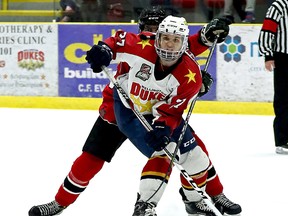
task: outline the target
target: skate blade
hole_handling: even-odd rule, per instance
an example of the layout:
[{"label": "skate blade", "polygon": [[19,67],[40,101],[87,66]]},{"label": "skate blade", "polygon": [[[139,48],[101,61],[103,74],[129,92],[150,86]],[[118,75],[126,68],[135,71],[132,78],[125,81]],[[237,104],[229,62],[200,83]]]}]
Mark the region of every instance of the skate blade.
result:
[{"label": "skate blade", "polygon": [[241,216],[241,213],[237,214],[233,214],[233,215],[232,214],[228,214],[224,213],[224,216],[236,216]]}]

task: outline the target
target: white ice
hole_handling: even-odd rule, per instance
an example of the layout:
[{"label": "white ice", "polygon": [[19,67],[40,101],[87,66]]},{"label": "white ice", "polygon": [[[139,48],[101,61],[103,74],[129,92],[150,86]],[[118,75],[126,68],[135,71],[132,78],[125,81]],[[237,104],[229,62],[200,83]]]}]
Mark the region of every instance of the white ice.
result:
[{"label": "white ice", "polygon": [[[0,215],[23,216],[28,215],[28,210],[34,205],[52,201],[60,185],[69,171],[74,159],[80,155],[83,144],[98,115],[98,111],[70,110],[0,108],[0,159],[1,175],[0,179],[1,191],[1,206]],[[288,216],[288,203],[287,199],[288,189],[287,183],[288,179],[288,156],[275,154],[274,140],[272,128],[273,116],[222,115],[206,114],[193,114],[190,123],[205,143],[223,184],[225,194],[232,200],[241,204],[243,209],[242,216]],[[141,170],[147,159],[137,151],[130,142],[126,141],[119,150],[110,164],[106,164],[100,173],[91,181],[89,186],[76,202],[67,208],[61,215],[66,216],[98,216],[132,215]],[[179,184],[179,171],[174,168],[170,182],[157,208],[158,216],[186,216],[184,206],[178,193]]]}]

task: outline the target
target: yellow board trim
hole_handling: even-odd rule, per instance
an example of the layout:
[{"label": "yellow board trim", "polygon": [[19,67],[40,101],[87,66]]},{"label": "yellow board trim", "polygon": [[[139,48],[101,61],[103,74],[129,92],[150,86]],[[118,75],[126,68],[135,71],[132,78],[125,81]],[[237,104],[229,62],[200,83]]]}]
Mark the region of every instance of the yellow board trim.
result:
[{"label": "yellow board trim", "polygon": [[36,97],[30,96],[32,97],[26,96],[1,96],[0,99],[0,107],[23,108],[40,108],[63,109],[68,109],[91,110],[95,110],[99,109],[99,107],[102,101],[102,99],[98,98],[84,98],[62,97]]},{"label": "yellow board trim", "polygon": [[236,114],[255,115],[274,115],[273,106],[273,104],[268,102],[233,102],[213,101],[197,101],[195,107],[193,111],[195,113],[218,114]]},{"label": "yellow board trim", "polygon": [[8,10],[9,8],[9,4],[12,3],[55,3],[53,4],[57,3],[58,6],[60,0],[2,0],[2,8],[0,9],[4,10]]},{"label": "yellow board trim", "polygon": [[60,0],[8,0],[8,3],[22,3],[20,2],[27,3],[50,3],[48,2],[53,3],[56,2],[54,3],[59,3]]},{"label": "yellow board trim", "polygon": [[60,16],[62,13],[62,11],[50,10],[0,10],[0,16],[34,16],[47,17]]},{"label": "yellow board trim", "polygon": [[[0,96],[0,107],[17,108],[37,108],[66,109],[89,110],[98,110],[100,105],[102,101],[102,98],[84,98],[62,97],[49,97],[9,96]],[[215,114],[236,114],[259,115],[274,115],[272,103],[260,102],[231,102],[209,101],[197,101],[192,113]]]}]

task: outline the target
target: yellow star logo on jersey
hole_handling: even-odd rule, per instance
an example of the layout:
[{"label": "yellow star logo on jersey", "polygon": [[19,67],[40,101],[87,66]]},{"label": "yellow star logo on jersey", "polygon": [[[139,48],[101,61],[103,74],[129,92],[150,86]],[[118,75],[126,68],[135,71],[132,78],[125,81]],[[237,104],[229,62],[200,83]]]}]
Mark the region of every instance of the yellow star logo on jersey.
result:
[{"label": "yellow star logo on jersey", "polygon": [[147,46],[153,46],[150,44],[150,40],[149,39],[145,40],[142,40],[136,44],[141,44],[142,45],[142,49],[144,49],[146,45]]},{"label": "yellow star logo on jersey", "polygon": [[192,81],[196,83],[195,77],[196,73],[193,73],[189,68],[188,70],[188,74],[187,74],[184,76],[188,78],[187,84],[188,83],[190,83]]},{"label": "yellow star logo on jersey", "polygon": [[139,96],[137,99],[134,95],[130,94],[130,97],[134,104],[137,105],[140,112],[144,112],[146,111],[151,112],[152,108],[153,105],[152,105],[151,101],[147,101],[146,104],[141,103]]}]

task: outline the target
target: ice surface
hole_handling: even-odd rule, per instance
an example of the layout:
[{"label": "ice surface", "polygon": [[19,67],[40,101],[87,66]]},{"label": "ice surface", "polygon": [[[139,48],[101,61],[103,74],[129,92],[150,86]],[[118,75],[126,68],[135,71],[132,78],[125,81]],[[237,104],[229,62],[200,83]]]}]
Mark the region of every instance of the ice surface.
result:
[{"label": "ice surface", "polygon": [[[83,144],[98,115],[98,111],[73,110],[33,109],[18,109],[0,108],[0,160],[1,174],[0,181],[2,198],[0,215],[26,216],[31,206],[52,201],[60,185],[69,171],[74,159],[80,155]],[[205,143],[223,184],[225,194],[234,201],[242,205],[243,211],[242,216],[287,216],[288,209],[287,204],[288,156],[275,154],[272,126],[273,116],[220,115],[204,114],[192,114],[190,123]],[[62,216],[87,216],[132,215],[141,169],[147,160],[127,141],[119,150],[110,164],[106,164],[102,170],[92,181],[84,193],[79,197],[77,201],[63,212]],[[179,171],[175,168],[172,174],[170,182],[162,199],[157,208],[158,216],[186,216],[184,206],[178,193],[179,184]]]}]

